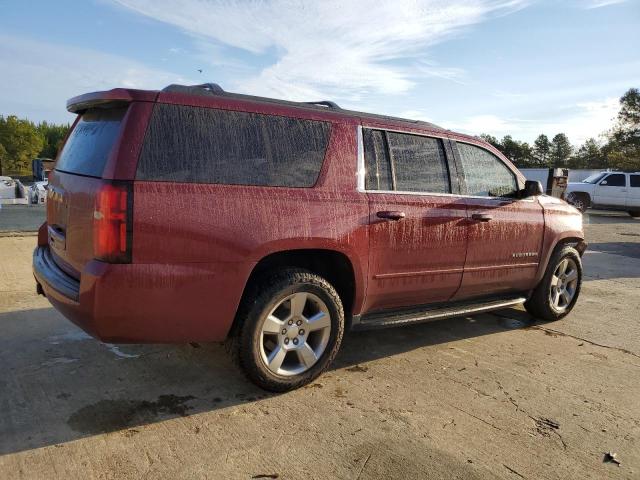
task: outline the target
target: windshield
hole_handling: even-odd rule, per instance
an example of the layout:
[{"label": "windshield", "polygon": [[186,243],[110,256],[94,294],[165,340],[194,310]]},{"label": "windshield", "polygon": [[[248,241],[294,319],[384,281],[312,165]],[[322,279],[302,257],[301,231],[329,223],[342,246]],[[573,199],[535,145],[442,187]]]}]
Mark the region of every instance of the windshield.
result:
[{"label": "windshield", "polygon": [[586,178],[587,179],[582,180],[582,183],[587,183],[594,184],[596,183],[606,175],[606,172],[603,172],[599,173],[593,174]]}]

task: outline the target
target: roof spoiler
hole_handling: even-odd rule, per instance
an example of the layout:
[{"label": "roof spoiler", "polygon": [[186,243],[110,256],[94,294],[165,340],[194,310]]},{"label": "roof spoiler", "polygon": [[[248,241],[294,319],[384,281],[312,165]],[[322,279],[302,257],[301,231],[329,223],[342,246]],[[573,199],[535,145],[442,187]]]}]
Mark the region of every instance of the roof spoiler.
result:
[{"label": "roof spoiler", "polygon": [[158,92],[120,88],[112,89],[113,90],[93,92],[74,97],[67,101],[67,110],[72,113],[81,113],[90,108],[104,108],[127,104],[133,101],[155,101]]}]

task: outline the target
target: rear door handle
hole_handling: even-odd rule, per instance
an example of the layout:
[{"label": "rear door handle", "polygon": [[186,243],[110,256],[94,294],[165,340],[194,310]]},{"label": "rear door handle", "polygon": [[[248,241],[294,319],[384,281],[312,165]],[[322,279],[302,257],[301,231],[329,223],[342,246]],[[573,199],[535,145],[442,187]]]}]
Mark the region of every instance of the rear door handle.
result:
[{"label": "rear door handle", "polygon": [[490,221],[493,217],[490,215],[482,213],[476,213],[472,214],[472,219],[478,221],[482,222],[486,222]]},{"label": "rear door handle", "polygon": [[378,218],[397,221],[402,219],[406,216],[404,212],[400,211],[378,211],[376,215],[377,215]]}]

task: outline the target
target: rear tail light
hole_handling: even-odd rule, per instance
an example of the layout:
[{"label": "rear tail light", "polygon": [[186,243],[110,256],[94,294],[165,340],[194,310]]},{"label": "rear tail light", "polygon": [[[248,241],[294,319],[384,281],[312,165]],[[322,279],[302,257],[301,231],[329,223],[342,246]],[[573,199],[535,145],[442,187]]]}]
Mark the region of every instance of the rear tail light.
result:
[{"label": "rear tail light", "polygon": [[95,207],[93,217],[93,235],[94,257],[99,260],[111,263],[131,263],[133,190],[130,183],[106,183],[101,186],[95,197]]}]

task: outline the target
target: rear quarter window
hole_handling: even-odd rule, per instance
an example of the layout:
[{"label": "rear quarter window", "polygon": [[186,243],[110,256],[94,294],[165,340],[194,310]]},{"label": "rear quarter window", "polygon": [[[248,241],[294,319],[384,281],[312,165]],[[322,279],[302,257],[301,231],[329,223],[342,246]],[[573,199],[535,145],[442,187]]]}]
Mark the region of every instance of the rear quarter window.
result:
[{"label": "rear quarter window", "polygon": [[126,107],[122,108],[98,109],[91,109],[82,114],[80,119],[69,136],[59,156],[55,169],[64,172],[97,177],[101,177],[109,155],[121,129],[122,120],[126,112]]},{"label": "rear quarter window", "polygon": [[279,116],[166,104],[157,104],[154,109],[139,162],[137,176],[138,180],[292,187],[311,187],[316,183],[324,158],[330,130],[330,123]]}]

